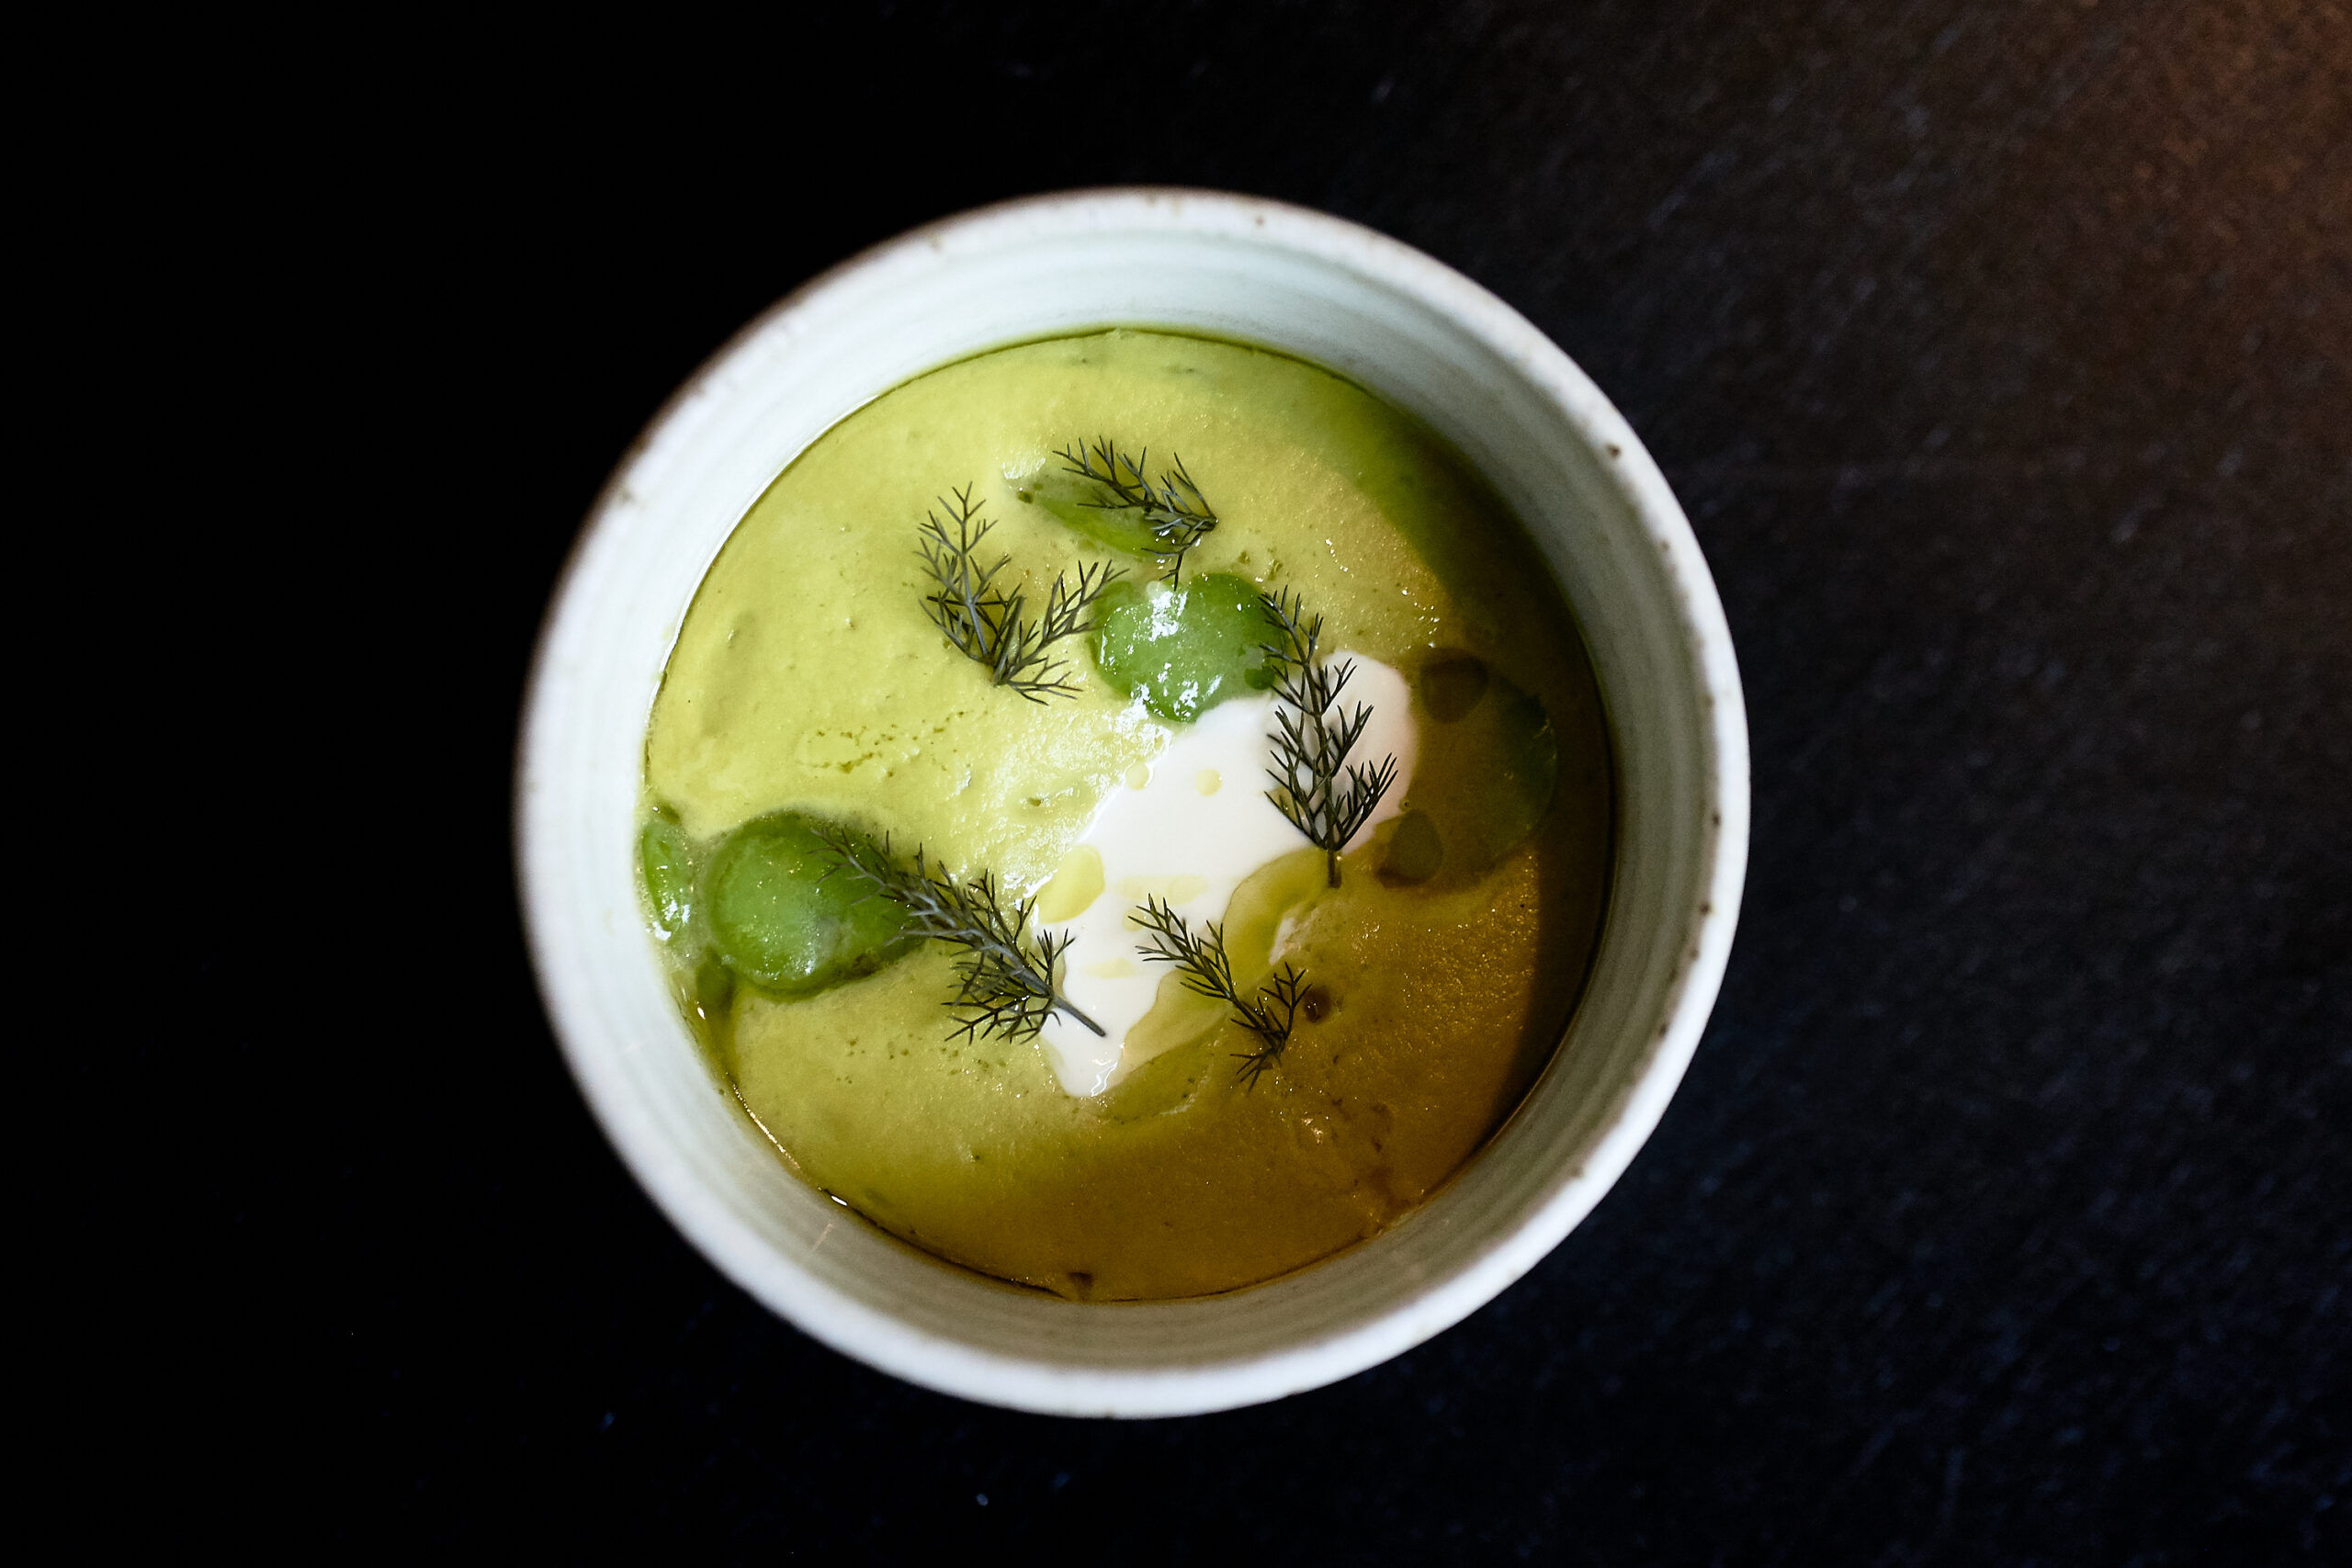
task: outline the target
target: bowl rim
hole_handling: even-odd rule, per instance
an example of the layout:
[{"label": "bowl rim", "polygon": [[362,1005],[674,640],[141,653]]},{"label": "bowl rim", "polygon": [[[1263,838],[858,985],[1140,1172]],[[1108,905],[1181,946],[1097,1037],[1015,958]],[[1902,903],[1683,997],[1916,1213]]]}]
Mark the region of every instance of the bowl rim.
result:
[{"label": "bowl rim", "polygon": [[[513,821],[519,908],[548,1021],[582,1100],[634,1180],[707,1260],[792,1325],[831,1348],[909,1382],[955,1395],[1046,1414],[1152,1416],[1205,1412],[1280,1398],[1374,1367],[1454,1325],[1497,1296],[1546,1257],[1611,1190],[1657,1124],[1689,1066],[1721,987],[1739,913],[1748,852],[1750,779],[1746,713],[1736,656],[1716,587],[1683,511],[1648,452],[1608,398],[1550,337],[1483,286],[1414,247],[1344,218],[1274,199],[1195,187],[1137,185],[1087,187],[1023,197],[954,213],[871,245],[802,282],[728,337],[661,404],[624,451],[594,500],[556,576],[527,669],[514,756]],[[534,891],[531,776],[555,638],[582,568],[650,448],[748,349],[837,293],[921,253],[1007,231],[1019,239],[1098,231],[1108,218],[1167,231],[1261,241],[1354,271],[1433,310],[1499,353],[1598,455],[1668,570],[1705,716],[1702,798],[1717,818],[1704,843],[1687,951],[1657,1021],[1654,1048],[1623,1092],[1614,1114],[1580,1160],[1475,1258],[1365,1322],[1325,1337],[1216,1362],[1140,1370],[1085,1368],[937,1339],[878,1309],[842,1298],[837,1316],[808,1311],[835,1293],[802,1272],[808,1291],[782,1290],[774,1270],[798,1267],[740,1226],[659,1148],[639,1146],[639,1130],[566,1023]],[[1072,1310],[1147,1310],[1156,1303],[1065,1303]]]}]

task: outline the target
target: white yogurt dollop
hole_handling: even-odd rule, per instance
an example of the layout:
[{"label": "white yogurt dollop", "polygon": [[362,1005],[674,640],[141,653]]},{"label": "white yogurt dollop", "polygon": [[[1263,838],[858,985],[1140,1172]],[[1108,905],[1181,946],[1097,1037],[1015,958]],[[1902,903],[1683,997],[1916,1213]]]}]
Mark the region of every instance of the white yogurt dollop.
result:
[{"label": "white yogurt dollop", "polygon": [[[1197,930],[1204,921],[1222,920],[1238,886],[1260,868],[1308,844],[1266,795],[1276,698],[1271,694],[1227,701],[1175,732],[1168,748],[1148,767],[1137,767],[1103,802],[1039,900],[1040,920],[1073,939],[1063,958],[1062,993],[1105,1031],[1101,1036],[1057,1011],[1039,1036],[1063,1089],[1076,1097],[1101,1094],[1141,1063],[1126,1059],[1126,1036],[1152,1008],[1168,964],[1144,961],[1132,916],[1148,897],[1162,897]],[[1378,661],[1353,655],[1354,670],[1341,696],[1340,707],[1369,706],[1371,717],[1349,761],[1366,764],[1394,754],[1397,776],[1350,847],[1398,814],[1417,761],[1417,728],[1411,716],[1409,684],[1396,670]],[[1352,656],[1330,655],[1333,665]]]}]

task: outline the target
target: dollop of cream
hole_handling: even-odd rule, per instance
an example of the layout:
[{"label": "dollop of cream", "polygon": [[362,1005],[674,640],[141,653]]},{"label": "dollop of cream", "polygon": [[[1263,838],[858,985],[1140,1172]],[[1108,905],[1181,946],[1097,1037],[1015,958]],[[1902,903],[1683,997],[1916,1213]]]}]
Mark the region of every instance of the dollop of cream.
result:
[{"label": "dollop of cream", "polygon": [[[1102,1036],[1058,1012],[1046,1022],[1040,1037],[1063,1089],[1076,1097],[1105,1092],[1155,1053],[1129,1036],[1154,1006],[1170,965],[1143,961],[1134,915],[1148,897],[1160,897],[1194,926],[1225,919],[1237,887],[1272,862],[1307,847],[1307,841],[1265,795],[1277,698],[1270,694],[1228,700],[1173,733],[1166,750],[1147,767],[1137,765],[1106,797],[1053,876],[1037,894],[1036,919],[1072,939],[1062,958],[1064,996],[1104,1028]],[[1408,683],[1399,671],[1377,660],[1341,652],[1329,656],[1332,663],[1352,659],[1355,668],[1341,696],[1341,707],[1368,706],[1371,717],[1349,760],[1365,763],[1394,754],[1398,776],[1350,844],[1351,849],[1399,812],[1417,761],[1418,741]]]}]

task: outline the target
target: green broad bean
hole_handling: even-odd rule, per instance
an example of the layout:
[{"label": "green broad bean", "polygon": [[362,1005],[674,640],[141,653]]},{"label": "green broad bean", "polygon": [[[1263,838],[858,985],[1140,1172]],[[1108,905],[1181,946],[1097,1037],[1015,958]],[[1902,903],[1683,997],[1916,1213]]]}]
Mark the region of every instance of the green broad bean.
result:
[{"label": "green broad bean", "polygon": [[763,989],[787,997],[806,996],[848,979],[873,972],[915,944],[903,930],[905,912],[879,897],[863,897],[858,884],[845,876],[826,876],[832,863],[824,853],[810,819],[791,811],[747,821],[729,835],[712,858],[704,884],[707,915],[719,957],[739,977]]},{"label": "green broad bean", "polygon": [[1018,502],[1037,505],[1086,538],[1108,547],[1136,556],[1150,555],[1158,543],[1140,507],[1100,504],[1112,495],[1102,485],[1069,471],[1062,459],[1053,456],[1029,470],[1009,477]]},{"label": "green broad bean", "polygon": [[639,848],[640,869],[655,921],[665,933],[674,936],[685,931],[694,914],[694,868],[691,846],[676,822],[659,815],[649,821],[641,832]]},{"label": "green broad bean", "polygon": [[1416,695],[1423,722],[1419,761],[1404,804],[1408,814],[1391,840],[1392,876],[1455,886],[1481,875],[1530,834],[1550,808],[1557,787],[1559,766],[1557,734],[1541,701],[1469,655],[1442,655],[1428,662],[1416,682]]},{"label": "green broad bean", "polygon": [[1151,713],[1171,722],[1192,722],[1218,703],[1247,693],[1272,689],[1279,681],[1264,649],[1278,636],[1255,584],[1237,576],[1209,572],[1173,585],[1164,581],[1114,582],[1098,601],[1091,647],[1098,670],[1115,690],[1141,699]]}]

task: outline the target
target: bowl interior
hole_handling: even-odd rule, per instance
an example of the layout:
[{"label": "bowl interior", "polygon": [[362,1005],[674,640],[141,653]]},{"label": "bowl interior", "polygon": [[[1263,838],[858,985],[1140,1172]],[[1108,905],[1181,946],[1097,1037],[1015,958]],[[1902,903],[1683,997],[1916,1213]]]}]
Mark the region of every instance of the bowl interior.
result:
[{"label": "bowl interior", "polygon": [[[1745,859],[1747,763],[1737,678],[1713,586],[1679,509],[1627,426],[1564,355],[1490,295],[1416,252],[1340,221],[1271,204],[1185,193],[1120,192],[1020,202],[916,232],[820,278],[742,333],[664,411],[599,502],[559,592],[533,681],[517,784],[524,903],[544,994],[574,1072],[623,1157],[682,1230],[741,1285],[816,1337],[910,1380],[990,1403],[1077,1414],[1148,1415],[1224,1408],[1315,1386],[1375,1363],[1460,1319],[1531,1267],[1598,1201],[1656,1122],[1697,1040],[1727,952]],[[1531,529],[1580,620],[1611,716],[1620,788],[1616,885],[1590,983],[1554,1064],[1499,1136],[1432,1201],[1385,1235],[1295,1276],[1220,1298],[1161,1303],[1080,1306],[944,1267],[883,1235],[795,1178],[712,1082],[667,995],[639,914],[631,862],[644,728],[662,665],[699,579],[736,523],[778,471],[837,419],[903,378],[984,348],[1049,333],[1119,323],[1177,327],[1266,344],[1335,368],[1425,419],[1486,474]]]}]

